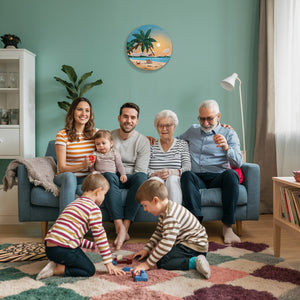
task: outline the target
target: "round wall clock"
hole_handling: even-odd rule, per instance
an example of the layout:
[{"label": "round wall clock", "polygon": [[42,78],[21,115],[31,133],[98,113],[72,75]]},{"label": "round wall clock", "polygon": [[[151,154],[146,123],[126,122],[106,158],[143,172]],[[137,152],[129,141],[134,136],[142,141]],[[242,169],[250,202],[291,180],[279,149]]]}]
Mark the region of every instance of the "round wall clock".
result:
[{"label": "round wall clock", "polygon": [[130,61],[137,67],[144,70],[155,70],[159,69],[165,65],[169,60],[171,56],[172,52],[172,44],[171,40],[168,35],[163,29],[158,26],[154,25],[143,25],[134,30],[130,35],[127,42],[127,54]]}]

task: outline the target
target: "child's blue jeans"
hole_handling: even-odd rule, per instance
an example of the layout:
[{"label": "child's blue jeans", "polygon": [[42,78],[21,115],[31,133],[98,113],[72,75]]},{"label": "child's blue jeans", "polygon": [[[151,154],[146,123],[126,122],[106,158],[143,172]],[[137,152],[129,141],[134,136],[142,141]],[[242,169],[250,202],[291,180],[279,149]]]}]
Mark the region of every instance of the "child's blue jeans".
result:
[{"label": "child's blue jeans", "polygon": [[48,259],[56,263],[60,264],[65,265],[65,276],[72,277],[92,277],[95,273],[95,266],[91,261],[81,249],[80,247],[74,249],[57,246],[52,247],[46,247],[46,252]]},{"label": "child's blue jeans", "polygon": [[162,269],[171,270],[189,270],[189,262],[190,258],[197,256],[202,254],[202,255],[206,256],[207,253],[203,253],[196,251],[181,244],[176,244],[178,245],[173,246],[171,250],[162,258],[157,262],[157,267]]}]

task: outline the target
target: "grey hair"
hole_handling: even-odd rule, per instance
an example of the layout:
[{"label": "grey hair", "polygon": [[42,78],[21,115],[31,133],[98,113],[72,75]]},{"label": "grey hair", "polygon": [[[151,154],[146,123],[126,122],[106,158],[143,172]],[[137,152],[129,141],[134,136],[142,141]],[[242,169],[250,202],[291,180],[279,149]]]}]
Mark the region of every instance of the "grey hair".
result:
[{"label": "grey hair", "polygon": [[160,119],[165,118],[171,118],[176,128],[178,124],[178,119],[177,114],[170,110],[163,110],[160,112],[155,116],[154,123],[155,128],[157,129],[158,124],[160,120]]},{"label": "grey hair", "polygon": [[211,108],[217,113],[219,113],[220,112],[218,103],[214,100],[206,100],[202,102],[199,107],[199,110],[203,108]]}]

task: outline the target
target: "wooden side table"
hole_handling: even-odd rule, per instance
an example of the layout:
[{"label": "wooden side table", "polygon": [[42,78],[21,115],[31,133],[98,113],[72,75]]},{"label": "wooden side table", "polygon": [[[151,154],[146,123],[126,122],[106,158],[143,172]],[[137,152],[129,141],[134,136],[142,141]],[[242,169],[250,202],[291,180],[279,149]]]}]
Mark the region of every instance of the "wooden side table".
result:
[{"label": "wooden side table", "polygon": [[300,189],[300,183],[295,181],[294,177],[273,177],[273,234],[273,238],[274,256],[280,256],[281,229],[282,228],[288,230],[292,230],[300,235],[300,226],[294,224],[290,222],[282,217],[282,211],[281,207],[282,199],[281,194],[280,187],[290,187],[294,189]]}]

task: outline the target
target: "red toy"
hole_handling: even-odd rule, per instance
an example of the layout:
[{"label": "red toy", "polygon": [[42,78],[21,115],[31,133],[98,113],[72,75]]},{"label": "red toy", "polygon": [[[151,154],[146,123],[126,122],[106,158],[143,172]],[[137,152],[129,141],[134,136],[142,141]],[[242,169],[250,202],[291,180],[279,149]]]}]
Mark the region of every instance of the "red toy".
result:
[{"label": "red toy", "polygon": [[123,264],[132,264],[132,259],[128,258],[124,258],[126,257],[118,259],[118,257],[114,257],[116,258],[112,259],[118,263]]},{"label": "red toy", "polygon": [[90,162],[93,163],[95,162],[95,156],[93,155],[89,155],[88,157]]}]

